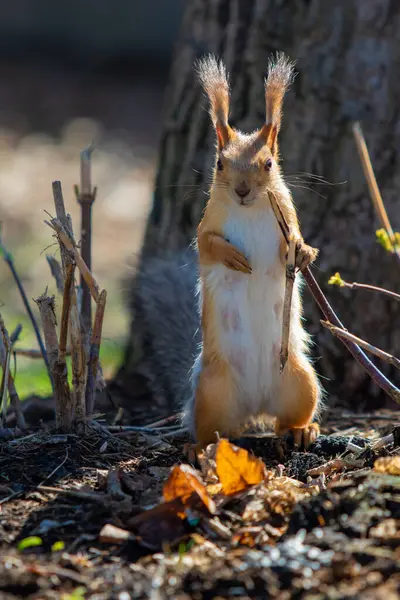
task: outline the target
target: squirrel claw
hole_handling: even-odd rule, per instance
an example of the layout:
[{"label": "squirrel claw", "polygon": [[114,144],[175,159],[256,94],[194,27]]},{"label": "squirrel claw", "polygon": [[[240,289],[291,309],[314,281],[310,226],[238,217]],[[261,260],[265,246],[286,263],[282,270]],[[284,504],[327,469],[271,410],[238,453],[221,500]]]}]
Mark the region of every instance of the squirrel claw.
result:
[{"label": "squirrel claw", "polygon": [[291,428],[289,427],[281,429],[280,427],[276,434],[280,435],[280,436],[289,434],[292,438],[294,442],[295,447],[300,448],[307,450],[312,443],[319,437],[320,433],[320,428],[318,424],[314,422],[303,428]]},{"label": "squirrel claw", "polygon": [[244,273],[251,274],[252,270],[250,264],[246,258],[238,251],[232,247],[231,251],[226,255],[224,262],[225,266],[232,270],[239,271]]},{"label": "squirrel claw", "polygon": [[318,255],[318,249],[312,247],[306,244],[305,244],[303,240],[296,241],[296,253],[295,266],[302,272],[307,266],[315,261]]}]

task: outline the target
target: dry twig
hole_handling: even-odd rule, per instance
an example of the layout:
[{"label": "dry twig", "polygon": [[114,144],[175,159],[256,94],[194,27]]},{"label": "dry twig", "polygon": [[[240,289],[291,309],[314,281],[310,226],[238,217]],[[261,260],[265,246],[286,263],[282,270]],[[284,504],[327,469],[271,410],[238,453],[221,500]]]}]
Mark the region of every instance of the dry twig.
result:
[{"label": "dry twig", "polygon": [[107,294],[106,290],[102,290],[96,309],[94,325],[93,328],[88,369],[86,392],[86,409],[88,417],[91,418],[93,414],[95,398],[96,384],[99,362],[99,356],[101,341],[102,330]]},{"label": "dry twig", "polygon": [[[394,401],[400,404],[400,390],[389,381],[385,376],[369,359],[360,347],[352,341],[343,338],[339,338],[348,349],[357,361],[379,387],[385,391]],[[302,272],[304,278],[308,286],[310,291],[325,317],[330,323],[343,329],[343,325],[337,316],[324,295],[313,275],[308,265]],[[271,204],[276,216],[282,232],[287,242],[289,241],[289,228],[286,222],[275,195],[270,193],[271,200]]]},{"label": "dry twig", "polygon": [[56,327],[56,319],[54,309],[54,297],[49,297],[46,292],[36,300],[41,316],[47,351],[54,383],[54,391],[56,407],[56,426],[61,429],[67,431],[71,429],[73,418],[73,406],[68,381],[67,368],[65,358],[59,357],[59,350]]},{"label": "dry twig", "polygon": [[[16,418],[17,426],[20,430],[26,429],[26,424],[24,416],[22,410],[20,399],[15,386],[14,379],[10,370],[9,369],[8,378],[8,389],[10,401],[11,406],[14,408]],[[3,367],[3,378],[5,382],[4,373],[6,362],[6,352],[2,337],[0,334],[0,363]],[[10,337],[11,347],[11,351],[14,352],[14,349],[12,347],[13,342],[16,336],[16,330]],[[42,353],[38,350],[39,357],[42,358]],[[1,314],[0,316],[0,320],[2,320]]]},{"label": "dry twig", "polygon": [[346,330],[342,328],[333,325],[327,321],[321,320],[321,324],[331,332],[335,336],[339,338],[343,338],[354,343],[375,355],[385,361],[399,369],[400,369],[400,360],[392,355],[374,346],[362,339],[352,334]]},{"label": "dry twig", "polygon": [[379,287],[367,284],[363,284],[355,282],[348,282],[342,279],[341,274],[337,272],[332,276],[331,276],[328,282],[331,285],[335,285],[339,287],[345,287],[349,289],[357,289],[380,293],[389,297],[397,301],[400,301],[400,295],[392,291]]},{"label": "dry twig", "polygon": [[[92,217],[92,206],[95,200],[97,191],[96,187],[92,189],[91,172],[91,156],[94,149],[93,145],[91,145],[82,151],[80,156],[81,176],[81,181],[80,188],[75,185],[75,192],[78,202],[81,207],[81,249],[82,257],[90,272],[91,270]],[[82,308],[81,313],[84,327],[87,332],[90,331],[92,322],[91,313],[91,301],[89,288],[83,275],[81,276],[82,302]]]},{"label": "dry twig", "polygon": [[288,358],[289,352],[289,342],[290,326],[291,306],[293,289],[296,273],[295,269],[296,251],[296,244],[293,239],[289,239],[288,248],[288,254],[286,266],[286,283],[283,309],[282,332],[282,337],[280,357],[280,372],[282,373]]},{"label": "dry twig", "polygon": [[353,124],[353,132],[360,157],[364,173],[368,186],[371,198],[377,215],[380,220],[383,227],[386,231],[393,245],[395,254],[400,262],[400,250],[397,246],[393,230],[386,211],[375,176],[367,147],[360,123],[357,122]]},{"label": "dry twig", "polygon": [[8,332],[1,314],[0,315],[0,334],[2,339],[2,343],[4,350],[4,361],[2,361],[3,369],[3,373],[1,385],[1,409],[0,411],[1,415],[0,422],[3,427],[4,421],[7,409],[7,395],[8,389],[9,373],[11,353],[11,343]]},{"label": "dry twig", "polygon": [[5,261],[9,267],[18,288],[25,308],[32,324],[39,347],[48,372],[51,384],[53,385],[51,377],[50,367],[44,343],[39,330],[38,324],[30,306],[30,305],[20,278],[15,268],[12,256],[7,250],[2,240],[1,229],[1,221],[0,223],[0,254],[2,254]]},{"label": "dry twig", "polygon": [[61,360],[65,360],[67,349],[68,324],[70,316],[71,298],[74,279],[75,263],[68,263],[66,271],[66,276],[63,295],[63,299],[61,319],[59,350],[59,356]]},{"label": "dry twig", "polygon": [[[82,341],[79,313],[77,302],[77,294],[74,286],[72,286],[70,297],[70,306],[69,319],[70,331],[72,366],[72,374],[74,394],[74,399],[75,419],[79,422],[83,422],[86,416],[85,403],[85,381],[86,359],[84,347]],[[49,225],[56,231],[60,246],[64,275],[67,279],[67,271],[68,265],[78,265],[75,254],[71,249],[75,249],[75,241],[73,235],[72,224],[70,216],[66,214],[65,206],[60,182],[54,180],[53,185],[53,194],[57,217],[57,219],[52,219]],[[76,253],[80,257],[79,252]]]},{"label": "dry twig", "polygon": [[61,266],[58,261],[54,257],[50,255],[45,255],[50,268],[51,273],[55,280],[57,289],[60,294],[62,294],[64,289],[64,280]]},{"label": "dry twig", "polygon": [[59,219],[51,219],[51,221],[45,221],[57,234],[57,235],[64,246],[74,259],[78,268],[87,284],[94,300],[97,303],[99,299],[100,290],[96,281],[85,263],[74,242]]}]

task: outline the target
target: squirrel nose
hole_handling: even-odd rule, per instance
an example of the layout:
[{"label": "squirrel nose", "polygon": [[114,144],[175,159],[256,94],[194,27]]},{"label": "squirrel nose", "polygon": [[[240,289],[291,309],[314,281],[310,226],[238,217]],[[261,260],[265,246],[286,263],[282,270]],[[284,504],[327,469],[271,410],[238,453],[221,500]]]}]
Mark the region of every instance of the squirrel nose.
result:
[{"label": "squirrel nose", "polygon": [[235,191],[240,198],[244,198],[245,197],[249,194],[250,190],[250,189],[246,183],[247,182],[242,181],[235,189]]}]

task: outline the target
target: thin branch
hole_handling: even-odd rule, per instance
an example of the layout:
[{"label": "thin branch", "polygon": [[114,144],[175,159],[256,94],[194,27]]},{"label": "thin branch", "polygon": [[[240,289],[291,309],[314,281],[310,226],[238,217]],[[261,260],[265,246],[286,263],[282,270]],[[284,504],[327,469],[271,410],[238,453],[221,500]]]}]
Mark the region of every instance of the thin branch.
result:
[{"label": "thin branch", "polygon": [[[81,207],[81,249],[82,257],[89,270],[92,270],[91,259],[92,231],[92,206],[95,200],[96,194],[96,187],[92,191],[91,170],[91,156],[94,149],[93,145],[91,145],[82,151],[80,156],[81,178],[80,188],[75,185],[75,192],[78,202]],[[80,284],[82,291],[82,307],[81,312],[83,324],[87,332],[90,332],[92,320],[91,313],[91,305],[90,290],[82,274]]]},{"label": "thin branch", "polygon": [[2,339],[2,343],[4,348],[5,358],[3,365],[3,373],[1,385],[1,393],[2,397],[1,406],[1,415],[0,422],[3,427],[4,421],[7,409],[7,403],[8,381],[10,369],[11,348],[11,344],[8,332],[1,314],[0,315],[0,332]]},{"label": "thin branch", "polygon": [[68,263],[66,271],[66,276],[63,295],[63,299],[61,321],[60,331],[59,352],[59,356],[61,360],[65,360],[66,352],[68,329],[68,325],[70,316],[71,300],[71,295],[74,282],[75,263]]},{"label": "thin branch", "polygon": [[294,240],[290,238],[288,246],[288,254],[286,266],[286,283],[283,309],[282,330],[282,339],[280,357],[280,371],[282,374],[288,358],[289,352],[290,316],[291,318],[291,304],[296,273],[295,269],[296,251],[296,244]]},{"label": "thin branch", "polygon": [[106,290],[102,290],[96,309],[95,317],[92,336],[88,369],[88,375],[86,391],[86,407],[87,415],[91,418],[93,414],[95,399],[96,382],[99,363],[99,356],[101,341],[102,329],[104,317],[107,294]]},{"label": "thin branch", "polygon": [[359,346],[392,365],[399,369],[400,369],[400,360],[392,355],[374,346],[362,339],[341,328],[337,327],[326,321],[321,320],[321,324],[331,332],[335,336],[339,338],[343,338],[350,341],[355,343]]},{"label": "thin branch", "polygon": [[[23,348],[16,348],[12,347],[12,352],[18,356],[34,359],[42,359],[42,355],[40,351],[40,350],[35,349]],[[70,357],[71,353],[71,352],[70,348],[67,348],[66,351],[65,355]]]},{"label": "thin branch", "polygon": [[80,325],[79,312],[77,304],[77,297],[74,289],[71,298],[70,321],[71,355],[72,359],[72,377],[74,392],[75,415],[77,422],[84,422],[86,418],[85,399],[86,361],[85,349],[83,345]]},{"label": "thin branch", "polygon": [[45,255],[50,268],[51,273],[55,280],[58,292],[62,295],[64,288],[64,282],[62,270],[61,266],[58,261],[54,257],[50,255]]},{"label": "thin branch", "polygon": [[49,362],[46,352],[45,346],[39,329],[37,321],[33,313],[21,281],[19,276],[15,268],[12,256],[7,250],[2,241],[1,230],[0,226],[0,254],[2,254],[5,261],[9,267],[18,288],[25,308],[32,324],[39,347],[49,376],[51,385],[53,386]]},{"label": "thin branch", "polygon": [[68,382],[68,378],[66,362],[59,355],[59,351],[56,327],[56,320],[54,308],[54,296],[49,297],[45,291],[36,301],[38,305],[41,316],[47,351],[54,382],[54,392],[56,407],[56,427],[68,431],[71,429],[73,420],[73,406]]},{"label": "thin branch", "polygon": [[[17,427],[21,430],[26,429],[26,424],[21,405],[20,399],[15,386],[14,379],[9,368],[8,379],[8,391],[11,405],[14,409],[16,418]],[[7,357],[6,348],[3,339],[3,335],[0,335],[0,363],[3,368],[3,382],[0,388],[4,390],[5,374]],[[18,325],[10,336],[10,352],[13,353],[13,345],[17,340],[22,329],[22,325]],[[40,351],[37,351],[41,360],[42,358]],[[0,314],[0,322],[2,318]]]},{"label": "thin branch", "polygon": [[[357,361],[379,387],[396,402],[400,405],[400,390],[389,381],[385,376],[369,359],[359,346],[353,342],[340,338],[342,342],[348,349]],[[324,295],[313,275],[308,265],[302,272],[304,278],[308,286],[310,291],[325,317],[329,322],[338,327],[344,329],[344,327]],[[289,229],[276,197],[275,194],[270,193],[271,201],[271,205],[274,210],[283,235],[288,243],[289,240]],[[278,213],[275,212],[277,208]]]},{"label": "thin branch", "polygon": [[[84,422],[86,417],[85,406],[85,373],[86,359],[82,342],[77,296],[74,286],[72,286],[70,297],[69,322],[70,330],[72,369],[72,378],[74,394],[74,411],[72,407],[71,410],[77,422]],[[67,279],[67,273],[68,265],[78,263],[74,251],[76,246],[73,234],[73,230],[71,217],[66,212],[60,181],[54,181],[52,185],[55,208],[56,209],[57,219],[52,219],[51,223],[47,222],[57,233],[61,253],[64,275]],[[77,256],[80,258],[78,251]]]},{"label": "thin branch", "polygon": [[[387,296],[399,302],[400,302],[400,295],[392,291],[379,287],[367,284],[363,284],[355,282],[349,282],[342,280],[338,272],[330,279],[334,280],[330,284],[336,285],[350,289],[358,289],[382,294]],[[337,277],[338,283],[335,282]]]},{"label": "thin branch", "polygon": [[397,247],[394,233],[385,208],[374,173],[365,139],[359,122],[353,123],[353,132],[361,161],[364,173],[368,186],[371,198],[377,215],[380,220],[383,227],[386,231],[393,245],[395,253],[400,262],[400,251]]},{"label": "thin branch", "polygon": [[76,247],[75,243],[65,229],[59,219],[51,219],[51,221],[45,221],[57,234],[62,243],[68,252],[70,252],[75,261],[78,268],[89,287],[92,296],[96,303],[98,303],[100,291],[98,284],[89,270],[77,248]]}]

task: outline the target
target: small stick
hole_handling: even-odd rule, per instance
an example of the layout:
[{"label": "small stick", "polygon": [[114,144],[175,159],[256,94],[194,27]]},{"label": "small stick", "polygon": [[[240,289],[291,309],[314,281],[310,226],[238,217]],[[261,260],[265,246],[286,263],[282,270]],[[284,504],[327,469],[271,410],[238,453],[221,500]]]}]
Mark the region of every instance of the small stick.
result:
[{"label": "small stick", "polygon": [[282,333],[282,339],[280,357],[280,373],[282,373],[287,361],[289,353],[289,342],[290,326],[291,306],[294,282],[296,274],[295,270],[296,248],[296,244],[294,240],[290,238],[288,246],[288,254],[286,266],[286,283],[283,310]]},{"label": "small stick", "polygon": [[161,427],[168,424],[169,423],[177,420],[182,418],[182,413],[177,413],[179,414],[172,415],[160,420],[153,422],[152,423],[147,425],[146,427],[152,428],[156,428]]},{"label": "small stick", "polygon": [[18,340],[23,329],[21,324],[18,324],[12,333],[11,332],[10,339],[11,347],[15,346],[14,345]]},{"label": "small stick", "polygon": [[98,285],[92,274],[85,263],[76,247],[75,242],[71,239],[70,235],[66,232],[65,228],[59,220],[60,219],[51,219],[51,221],[45,221],[51,228],[55,230],[64,247],[71,253],[82,276],[86,282],[89,288],[94,301],[97,303],[99,299],[100,290]]},{"label": "small stick", "polygon": [[94,502],[99,502],[105,504],[110,501],[104,493],[90,492],[84,492],[76,490],[66,489],[42,485],[38,485],[37,489],[44,492],[49,493],[54,493],[63,495],[71,497]]},{"label": "small stick", "polygon": [[390,434],[379,439],[375,442],[374,442],[372,446],[372,450],[376,451],[377,450],[394,443],[394,436],[392,432],[391,434]]},{"label": "small stick", "polygon": [[[86,360],[82,343],[79,315],[76,290],[73,285],[71,292],[70,307],[70,334],[71,342],[72,374],[74,397],[74,416],[76,420],[80,422],[84,421],[86,416],[84,400],[85,386],[85,368]],[[76,245],[73,235],[73,231],[71,217],[66,212],[60,181],[54,181],[52,185],[54,201],[57,217],[57,219],[52,219],[51,223],[46,222],[56,231],[60,247],[64,276],[67,277],[67,268],[69,264],[77,264],[78,262],[73,251]],[[57,224],[55,227],[53,223]]]},{"label": "small stick", "polygon": [[[13,376],[9,369],[8,380],[8,390],[11,405],[14,409],[16,417],[17,427],[21,430],[26,430],[26,424],[21,405],[20,399],[16,389]],[[4,374],[6,362],[6,349],[3,340],[3,336],[0,334],[0,363],[3,367],[3,377],[5,382]],[[10,337],[11,348],[10,349],[13,353],[13,344],[17,339],[22,328],[19,324]],[[40,351],[37,351],[41,359],[42,357]],[[0,321],[4,323],[0,313]]]},{"label": "small stick", "polygon": [[[92,219],[92,206],[95,200],[97,188],[92,189],[91,174],[91,156],[94,149],[92,144],[82,151],[80,156],[81,178],[80,191],[78,186],[75,186],[75,192],[77,200],[81,207],[81,249],[82,257],[90,272],[91,269]],[[90,292],[87,284],[82,274],[80,283],[82,291],[82,305],[81,314],[86,331],[90,331],[92,322],[91,313],[91,303]]]},{"label": "small stick", "polygon": [[2,254],[5,261],[9,267],[18,288],[25,308],[32,324],[39,347],[50,379],[51,385],[53,386],[50,369],[50,366],[45,347],[38,325],[37,321],[33,313],[20,278],[15,268],[12,256],[7,250],[2,241],[1,230],[1,222],[0,225],[0,254]]},{"label": "small stick", "polygon": [[367,284],[363,284],[355,282],[348,282],[342,279],[339,273],[337,273],[331,278],[330,283],[336,285],[350,289],[359,289],[374,292],[380,293],[386,295],[395,300],[400,302],[400,295],[392,291],[379,287]]},{"label": "small stick", "polygon": [[352,334],[346,330],[333,325],[327,321],[321,320],[321,324],[331,332],[335,336],[341,338],[351,341],[385,361],[399,369],[400,369],[400,360],[392,355],[374,346],[362,339]]},{"label": "small stick", "polygon": [[393,230],[386,211],[374,173],[365,139],[359,122],[353,123],[353,132],[361,161],[365,177],[366,178],[370,194],[376,213],[388,235],[393,245],[396,256],[400,261],[400,251],[397,246]]},{"label": "small stick", "polygon": [[328,477],[332,472],[336,471],[340,471],[348,467],[354,468],[355,467],[362,467],[364,463],[360,460],[355,460],[351,461],[340,458],[336,458],[329,461],[317,467],[308,470],[307,475],[314,477],[323,474]]},{"label": "small stick", "polygon": [[5,358],[3,365],[3,373],[1,385],[2,400],[1,405],[1,417],[0,422],[3,427],[7,409],[7,397],[10,368],[11,348],[11,344],[8,332],[1,314],[0,315],[0,331],[2,339],[2,343],[4,348]]},{"label": "small stick", "polygon": [[[351,341],[343,338],[339,338],[357,361],[379,387],[384,390],[387,395],[393,399],[396,403],[400,404],[400,390],[390,382],[380,370],[371,362],[367,356],[358,345]],[[301,271],[310,291],[326,319],[332,324],[343,329],[344,327],[331,306],[327,300],[308,266]],[[271,205],[274,211],[283,235],[287,242],[289,241],[289,228],[274,194],[270,192]]]},{"label": "small stick", "polygon": [[66,356],[66,352],[68,329],[68,324],[70,316],[71,298],[71,294],[74,281],[74,277],[75,263],[68,263],[66,271],[66,276],[63,295],[63,299],[60,331],[59,352],[59,359],[65,361]]},{"label": "small stick", "polygon": [[[19,348],[13,348],[12,351],[16,355],[33,359],[42,359],[42,355],[40,351],[40,350],[35,349]],[[67,348],[65,352],[66,357],[67,356],[71,356],[71,352],[70,348]]]},{"label": "small stick", "polygon": [[102,290],[97,304],[93,329],[91,342],[90,355],[88,367],[88,374],[86,392],[86,409],[88,417],[91,418],[93,414],[95,399],[96,384],[99,361],[99,356],[101,341],[102,330],[107,294],[106,290]]},{"label": "small stick", "polygon": [[62,294],[64,289],[64,282],[62,270],[61,266],[58,261],[54,257],[50,255],[45,255],[50,268],[51,273],[55,280],[57,289],[60,294]]},{"label": "small stick", "polygon": [[75,417],[78,422],[84,422],[86,418],[85,399],[85,385],[86,357],[85,351],[82,342],[82,338],[80,325],[79,312],[77,304],[77,299],[75,289],[71,296],[70,325],[71,351],[72,365],[72,377],[74,393]]},{"label": "small stick", "polygon": [[344,281],[344,287],[351,289],[361,289],[380,293],[388,296],[396,301],[400,302],[400,295],[394,292],[380,287],[374,286],[367,284],[362,284],[354,282],[350,283]]},{"label": "small stick", "polygon": [[175,431],[182,428],[180,425],[176,425],[168,427],[157,428],[146,426],[124,426],[113,425],[106,427],[109,432],[114,434],[132,432],[130,433],[138,432],[152,434],[156,435],[160,435],[165,432],[165,433]]},{"label": "small stick", "polygon": [[68,431],[71,429],[73,418],[73,406],[69,388],[66,362],[59,355],[59,351],[56,327],[56,319],[54,309],[54,296],[49,297],[46,292],[36,300],[41,316],[47,351],[54,383],[54,392],[56,407],[56,427]]}]

